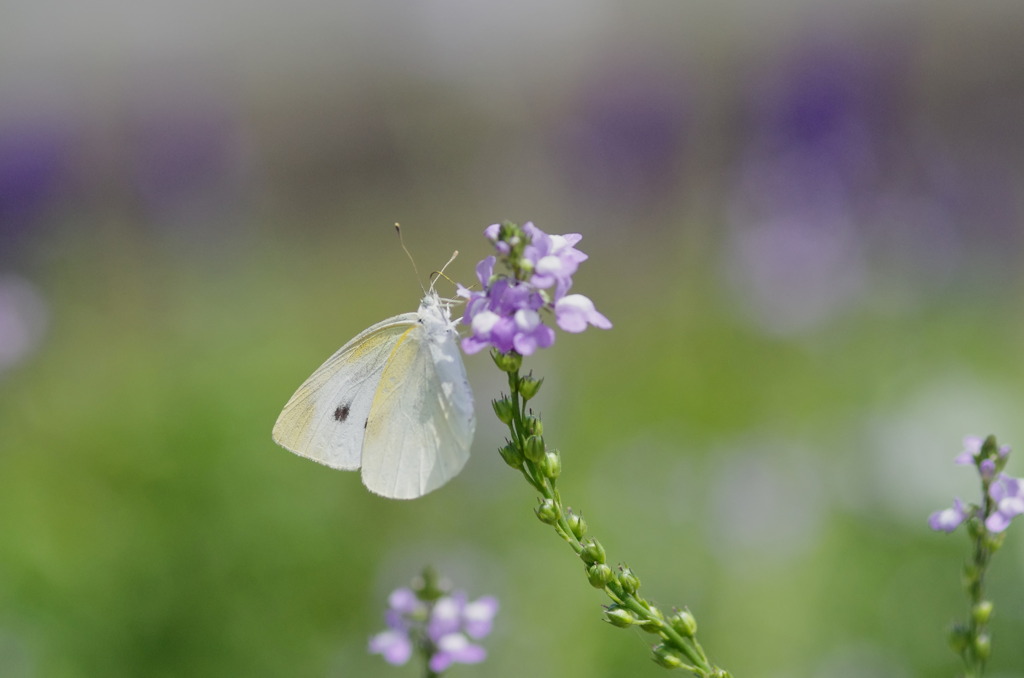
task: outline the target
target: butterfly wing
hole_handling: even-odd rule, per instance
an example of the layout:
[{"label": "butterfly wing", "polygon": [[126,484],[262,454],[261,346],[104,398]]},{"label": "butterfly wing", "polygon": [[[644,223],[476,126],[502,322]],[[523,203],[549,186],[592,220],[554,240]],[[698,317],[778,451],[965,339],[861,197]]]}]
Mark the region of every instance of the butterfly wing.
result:
[{"label": "butterfly wing", "polygon": [[406,313],[375,324],[352,339],[320,366],[298,389],[285,406],[273,428],[273,439],[281,446],[297,454],[337,469],[354,470],[360,467],[365,430],[377,389],[394,348],[409,333],[419,328],[417,313]]},{"label": "butterfly wing", "polygon": [[425,300],[418,314],[420,322],[396,343],[384,369],[372,404],[363,442],[362,479],[368,489],[383,496],[398,499],[416,498],[436,489],[460,472],[468,459],[475,426],[472,395],[456,341],[457,335],[438,308]]}]

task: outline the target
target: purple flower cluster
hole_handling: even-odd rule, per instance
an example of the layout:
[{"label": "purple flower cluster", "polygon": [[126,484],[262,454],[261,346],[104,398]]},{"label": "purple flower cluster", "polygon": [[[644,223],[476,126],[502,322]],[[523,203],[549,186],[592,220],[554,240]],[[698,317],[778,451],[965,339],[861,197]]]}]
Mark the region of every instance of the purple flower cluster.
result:
[{"label": "purple flower cluster", "polygon": [[550,235],[542,231],[530,221],[520,227],[510,224],[493,224],[485,230],[485,236],[492,241],[501,260],[512,270],[514,276],[496,275],[494,270],[499,257],[490,256],[480,261],[475,270],[483,291],[471,291],[460,285],[457,293],[467,300],[463,322],[471,327],[471,335],[462,340],[462,348],[467,353],[475,353],[490,346],[502,353],[516,352],[522,355],[530,355],[538,349],[551,346],[555,339],[554,329],[544,324],[541,314],[544,310],[553,312],[556,324],[567,332],[580,333],[589,325],[605,329],[611,328],[611,322],[597,310],[590,298],[579,294],[568,294],[574,273],[588,256],[574,247],[582,238],[581,234]]},{"label": "purple flower cluster", "polygon": [[[964,451],[956,457],[955,463],[976,466],[991,499],[994,508],[985,519],[985,527],[989,532],[1000,533],[1007,528],[1014,517],[1024,513],[1024,480],[1012,477],[1000,472],[1010,452],[1010,447],[1003,445],[988,453],[985,448],[985,438],[970,436],[964,439]],[[981,515],[981,510],[975,505],[965,506],[959,498],[955,498],[953,506],[933,513],[929,518],[929,526],[935,531],[951,532],[973,515]]]},{"label": "purple flower cluster", "polygon": [[963,439],[964,449],[955,459],[954,463],[961,465],[975,465],[979,468],[979,472],[983,478],[990,479],[995,475],[998,461],[1004,463],[1011,450],[1008,445],[999,446],[994,459],[983,454],[983,450],[985,439],[979,436],[968,436]]},{"label": "purple flower cluster", "polygon": [[492,596],[485,596],[470,602],[464,592],[456,591],[431,602],[423,601],[410,588],[399,588],[389,596],[386,618],[388,629],[372,637],[369,642],[369,652],[381,655],[391,665],[405,665],[417,645],[427,653],[430,671],[440,673],[454,663],[478,663],[486,659],[486,651],[482,646],[474,644],[471,639],[481,639],[490,633],[494,616],[498,610],[498,600]]}]

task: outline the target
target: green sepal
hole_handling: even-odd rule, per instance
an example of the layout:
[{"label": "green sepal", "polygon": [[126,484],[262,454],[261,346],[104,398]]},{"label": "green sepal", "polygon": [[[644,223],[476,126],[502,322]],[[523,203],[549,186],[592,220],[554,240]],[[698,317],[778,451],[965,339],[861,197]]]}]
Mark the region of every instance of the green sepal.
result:
[{"label": "green sepal", "polygon": [[630,611],[614,605],[605,609],[605,621],[619,628],[626,628],[633,625],[638,621],[635,615]]},{"label": "green sepal", "polygon": [[578,515],[569,510],[566,517],[569,526],[571,531],[577,540],[581,540],[587,531],[587,524],[584,518],[580,515]]},{"label": "green sepal", "polygon": [[612,570],[607,564],[601,563],[596,563],[587,568],[587,575],[589,583],[595,588],[602,589],[610,583],[614,578],[614,574]]},{"label": "green sepal", "polygon": [[418,599],[427,602],[432,602],[437,600],[448,593],[447,589],[435,569],[431,566],[425,566],[421,573],[413,579],[412,588]]},{"label": "green sepal", "polygon": [[643,629],[651,633],[659,633],[666,623],[663,615],[659,609],[653,605],[648,604],[646,605],[650,618],[642,620],[639,625]]},{"label": "green sepal", "polygon": [[959,624],[954,624],[951,628],[948,637],[948,641],[950,646],[955,653],[960,654],[967,648],[971,641],[971,635],[969,629]]},{"label": "green sepal", "polygon": [[536,396],[543,382],[543,379],[534,379],[532,376],[528,375],[521,378],[519,382],[519,392],[523,399],[524,400],[529,400]]},{"label": "green sepal", "polygon": [[552,450],[545,453],[541,465],[544,475],[553,480],[558,478],[562,468],[560,454],[556,451]]},{"label": "green sepal", "polygon": [[492,407],[498,419],[507,426],[510,425],[514,417],[514,409],[512,401],[508,397],[504,397],[492,401]]},{"label": "green sepal", "polygon": [[682,636],[687,638],[691,638],[695,636],[697,631],[697,622],[694,616],[687,609],[675,611],[669,618],[669,622],[673,629]]},{"label": "green sepal", "polygon": [[684,662],[674,651],[664,644],[659,644],[652,648],[654,662],[665,668],[672,669],[680,668],[684,666]]},{"label": "green sepal", "polygon": [[979,625],[984,625],[989,621],[993,608],[993,603],[989,600],[983,600],[974,605],[971,611],[972,619]]},{"label": "green sepal", "polygon": [[526,458],[532,462],[537,463],[544,458],[546,450],[543,438],[537,435],[531,435],[526,439],[523,452]]},{"label": "green sepal", "polygon": [[632,595],[636,594],[640,586],[640,580],[632,571],[629,567],[620,566],[620,571],[617,578],[620,586],[627,595]]},{"label": "green sepal", "polygon": [[606,554],[602,545],[595,539],[591,538],[582,544],[583,548],[580,554],[581,559],[589,566],[598,563],[606,563]]},{"label": "green sepal", "polygon": [[545,524],[553,525],[557,523],[559,517],[558,510],[553,500],[544,498],[535,510],[537,517]]},{"label": "green sepal", "polygon": [[522,453],[517,446],[512,443],[508,443],[499,450],[500,455],[507,464],[514,469],[518,469],[522,468],[524,462],[524,458]]},{"label": "green sepal", "polygon": [[984,661],[990,657],[991,653],[991,637],[985,633],[980,634],[974,639],[973,646],[974,651],[977,657]]},{"label": "green sepal", "polygon": [[501,370],[508,373],[516,372],[520,369],[522,362],[522,356],[514,351],[507,353],[502,353],[495,349],[491,349],[491,355],[493,360],[497,367]]}]

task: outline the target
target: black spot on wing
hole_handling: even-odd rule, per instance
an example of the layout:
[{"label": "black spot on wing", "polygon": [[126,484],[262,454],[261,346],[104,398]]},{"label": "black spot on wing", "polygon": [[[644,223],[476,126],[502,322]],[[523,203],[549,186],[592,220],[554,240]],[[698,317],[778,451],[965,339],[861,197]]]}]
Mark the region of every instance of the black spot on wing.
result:
[{"label": "black spot on wing", "polygon": [[334,419],[339,422],[342,423],[346,421],[349,415],[350,411],[350,404],[345,403],[338,406],[334,412]]}]

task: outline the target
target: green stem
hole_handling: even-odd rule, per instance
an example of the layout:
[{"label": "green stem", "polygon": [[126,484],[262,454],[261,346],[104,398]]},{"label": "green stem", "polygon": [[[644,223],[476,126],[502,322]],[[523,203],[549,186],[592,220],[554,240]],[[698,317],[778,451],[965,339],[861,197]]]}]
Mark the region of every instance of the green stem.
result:
[{"label": "green stem", "polygon": [[[969,606],[968,615],[968,636],[970,642],[962,654],[965,666],[965,678],[982,678],[985,667],[985,658],[978,653],[976,642],[987,632],[987,620],[980,622],[973,612],[984,599],[984,591],[985,577],[992,553],[989,547],[989,533],[982,519],[974,539],[972,558],[972,573],[967,588]],[[991,481],[983,477],[982,484],[983,505],[981,513],[983,518],[991,515],[995,508],[989,492]]]},{"label": "green stem", "polygon": [[[587,548],[575,534],[568,520],[554,477],[548,477],[542,467],[525,456],[526,441],[530,434],[525,423],[526,399],[520,390],[521,379],[518,368],[508,371],[512,415],[508,425],[511,444],[517,447],[523,455],[523,462],[520,469],[527,481],[540,493],[544,500],[550,501],[554,506],[556,518],[551,524],[554,529],[569,545],[578,556],[583,556]],[[729,676],[725,672],[712,665],[694,636],[686,637],[674,628],[643,598],[627,591],[617,579],[613,578],[602,588],[613,602],[631,612],[637,620],[637,624],[661,637],[665,645],[680,653],[690,665],[680,663],[677,667],[687,669],[699,676]]]}]

